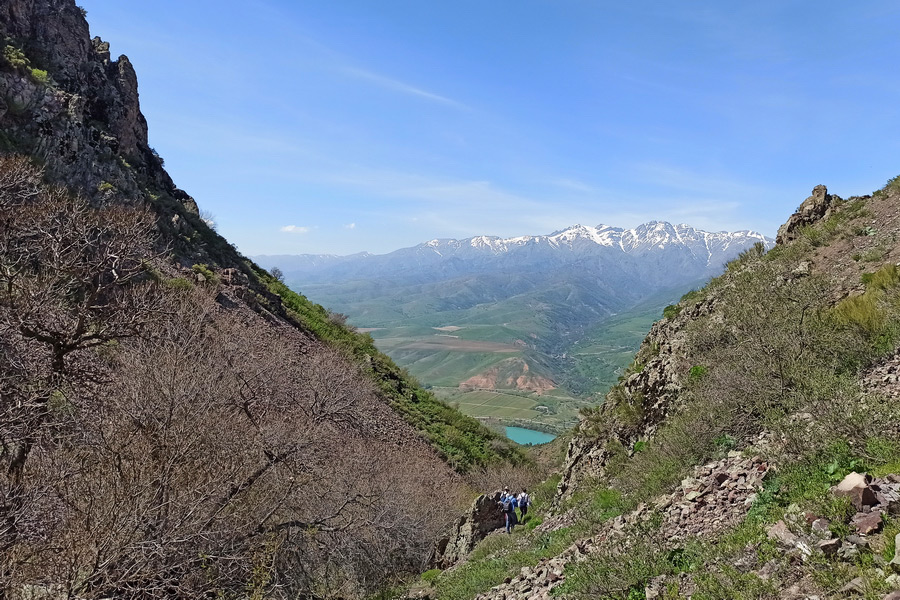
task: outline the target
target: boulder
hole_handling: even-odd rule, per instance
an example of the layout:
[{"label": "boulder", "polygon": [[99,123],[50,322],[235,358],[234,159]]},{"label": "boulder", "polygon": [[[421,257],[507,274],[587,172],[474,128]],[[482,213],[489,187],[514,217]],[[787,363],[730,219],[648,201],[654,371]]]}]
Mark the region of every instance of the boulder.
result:
[{"label": "boulder", "polygon": [[820,541],[817,545],[818,549],[823,552],[827,556],[831,556],[837,553],[841,546],[841,542],[838,538],[833,538]]},{"label": "boulder", "polygon": [[858,511],[862,511],[864,507],[877,505],[878,501],[875,493],[869,486],[869,481],[865,474],[850,472],[834,489],[834,494],[838,496],[845,496],[850,498],[852,504]]},{"label": "boulder", "polygon": [[791,532],[784,521],[779,521],[767,530],[767,537],[777,541],[786,547],[791,548],[797,547],[801,540],[798,536]]},{"label": "boulder", "polygon": [[499,506],[500,491],[490,494],[485,494],[478,497],[474,502],[470,510],[455,523],[448,535],[439,541],[435,550],[434,566],[445,569],[455,564],[467,556],[481,540],[485,538],[490,532],[505,527],[505,517]]},{"label": "boulder", "polygon": [[851,524],[860,534],[865,535],[878,532],[881,528],[883,523],[882,519],[882,515],[880,511],[874,511],[867,513],[861,512],[856,514],[851,520]]}]

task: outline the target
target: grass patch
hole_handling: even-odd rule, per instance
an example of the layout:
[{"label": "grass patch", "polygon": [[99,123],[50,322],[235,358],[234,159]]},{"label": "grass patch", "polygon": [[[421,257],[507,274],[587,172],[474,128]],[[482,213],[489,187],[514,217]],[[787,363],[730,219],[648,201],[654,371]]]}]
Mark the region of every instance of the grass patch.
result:
[{"label": "grass patch", "polygon": [[524,567],[534,565],[542,559],[558,555],[574,541],[575,537],[572,531],[564,528],[551,532],[539,534],[524,532],[519,528],[513,535],[499,534],[489,536],[472,553],[468,561],[457,568],[442,574],[435,581],[435,596],[440,600],[467,600],[500,584],[508,577],[513,577]]}]

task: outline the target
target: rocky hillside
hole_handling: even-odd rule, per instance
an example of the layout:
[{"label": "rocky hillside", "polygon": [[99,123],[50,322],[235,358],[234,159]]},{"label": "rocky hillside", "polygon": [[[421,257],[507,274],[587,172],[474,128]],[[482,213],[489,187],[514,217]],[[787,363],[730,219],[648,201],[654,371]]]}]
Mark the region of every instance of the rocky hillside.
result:
[{"label": "rocky hillside", "polygon": [[600,407],[587,411],[569,446],[562,476],[545,484],[537,493],[545,502],[513,536],[490,534],[463,563],[427,577],[414,593],[442,598],[638,598],[751,599],[900,598],[900,413],[898,407],[900,356],[900,180],[895,179],[871,195],[842,200],[820,185],[780,230],[778,246],[768,252],[758,245],[728,264],[725,273],[670,307],[653,327],[631,365]]},{"label": "rocky hillside", "polygon": [[[263,312],[270,313],[317,338],[340,344],[361,360],[389,401],[453,462],[463,469],[496,456],[490,448],[500,444],[489,432],[445,409],[425,395],[363,336],[358,336],[331,319],[329,312],[294,293],[243,256],[200,219],[196,201],[175,186],[163,167],[163,161],[148,144],[147,123],[140,110],[136,73],[126,55],[111,61],[109,45],[97,37],[91,39],[83,11],[70,0],[26,0],[4,2],[0,9],[0,33],[4,40],[4,53],[0,61],[0,130],[4,152],[34,157],[43,167],[47,178],[89,198],[94,204],[148,206],[157,214],[162,243],[169,248],[175,266],[189,270],[200,264],[219,277],[224,269],[236,269],[246,286],[245,302]],[[441,435],[440,429],[468,428],[470,439],[481,438],[481,449],[454,446],[453,435]]]},{"label": "rocky hillside", "polygon": [[0,598],[99,597],[358,597],[391,584],[402,573],[421,569],[440,530],[453,519],[453,511],[425,500],[425,494],[438,494],[450,507],[461,506],[471,493],[463,474],[527,460],[513,445],[424,392],[372,343],[244,257],[199,218],[196,201],[175,186],[147,141],[147,124],[140,110],[136,75],[127,57],[111,58],[108,44],[90,36],[84,13],[72,0],[13,0],[0,4],[0,467]]}]

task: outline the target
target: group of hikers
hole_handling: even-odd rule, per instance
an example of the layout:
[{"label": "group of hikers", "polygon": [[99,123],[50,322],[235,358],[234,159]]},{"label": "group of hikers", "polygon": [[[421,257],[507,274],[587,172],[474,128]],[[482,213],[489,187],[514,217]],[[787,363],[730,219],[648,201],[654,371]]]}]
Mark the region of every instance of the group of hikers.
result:
[{"label": "group of hikers", "polygon": [[[506,487],[501,494],[499,502],[499,506],[505,517],[505,525],[507,533],[511,533],[514,526],[519,522],[523,521],[531,504],[531,499],[524,487],[519,495],[510,492],[509,487]],[[516,508],[520,510],[520,515],[516,515]]]}]

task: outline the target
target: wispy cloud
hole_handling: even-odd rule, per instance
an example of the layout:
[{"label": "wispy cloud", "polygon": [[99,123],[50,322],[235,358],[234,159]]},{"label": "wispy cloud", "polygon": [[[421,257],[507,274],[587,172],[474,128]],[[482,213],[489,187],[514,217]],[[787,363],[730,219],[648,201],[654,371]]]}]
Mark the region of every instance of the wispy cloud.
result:
[{"label": "wispy cloud", "polygon": [[466,105],[450,98],[434,93],[395,79],[370,71],[354,67],[345,66],[340,68],[340,72],[357,79],[370,82],[380,87],[397,92],[418,97],[459,109],[469,109]]},{"label": "wispy cloud", "polygon": [[356,228],[356,223],[354,222],[355,223],[351,223],[344,225],[345,230],[346,229],[350,229],[351,230]]},{"label": "wispy cloud", "polygon": [[300,234],[304,234],[310,231],[310,227],[291,225],[286,225],[288,226],[281,227],[280,231],[285,233]]}]

